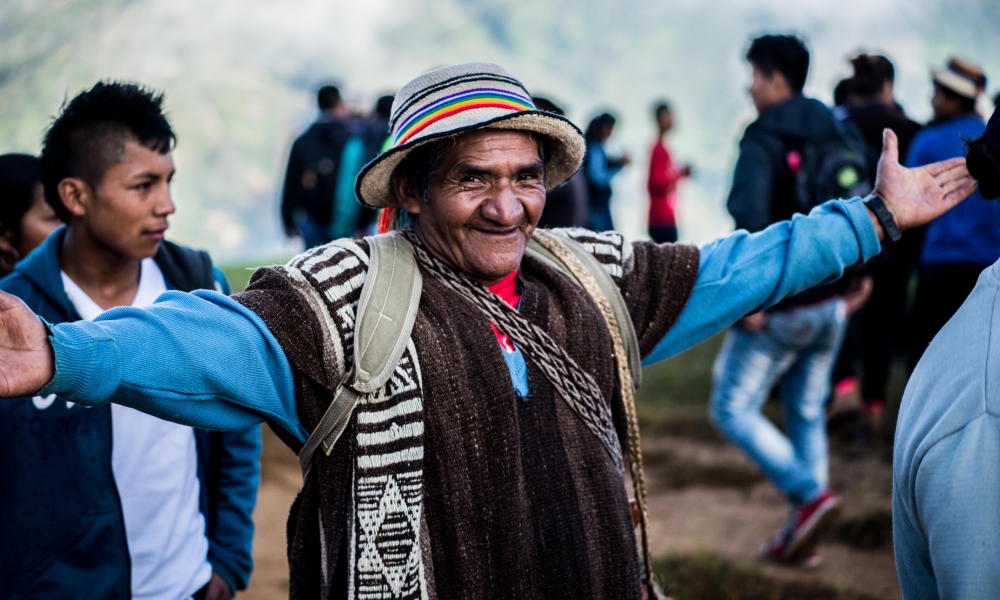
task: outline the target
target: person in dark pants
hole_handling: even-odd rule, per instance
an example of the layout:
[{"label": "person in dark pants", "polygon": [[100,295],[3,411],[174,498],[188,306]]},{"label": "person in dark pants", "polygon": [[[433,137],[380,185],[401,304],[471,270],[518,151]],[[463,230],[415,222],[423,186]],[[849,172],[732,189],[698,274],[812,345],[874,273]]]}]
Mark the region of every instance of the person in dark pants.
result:
[{"label": "person in dark pants", "polygon": [[[863,375],[860,392],[862,412],[873,428],[879,428],[892,356],[905,348],[907,290],[920,251],[924,228],[917,228],[906,233],[901,241],[886,246],[881,255],[865,265],[866,276],[871,278],[871,295],[863,309],[852,318],[843,350],[835,374],[835,398],[844,393],[858,394],[857,365],[859,361]],[[861,54],[851,60],[854,73],[846,87],[845,116],[860,132],[873,156],[881,151],[883,130],[889,128],[895,132],[899,141],[900,160],[904,162],[912,139],[920,129],[920,125],[907,117],[894,98],[894,66],[885,56]]]},{"label": "person in dark pants", "polygon": [[339,90],[334,86],[323,86],[317,94],[320,117],[293,144],[288,162],[282,195],[281,212],[286,235],[290,237],[302,236],[306,249],[324,244],[332,240],[329,230],[333,216],[333,208],[340,164],[344,147],[351,133],[343,119],[343,108]]},{"label": "person in dark pants", "polygon": [[585,133],[587,152],[584,167],[587,186],[589,211],[588,220],[588,228],[594,231],[605,231],[614,229],[610,206],[612,194],[611,182],[613,178],[622,168],[630,163],[630,159],[627,155],[616,158],[608,157],[605,145],[612,134],[616,123],[615,117],[608,113],[602,113],[592,119]]},{"label": "person in dark pants", "polygon": [[[545,228],[570,227],[586,227],[588,218],[588,208],[587,183],[582,169],[574,174],[568,181],[556,188],[547,192],[545,205],[538,226]],[[541,97],[532,97],[537,109],[565,117],[565,111],[559,106],[547,98]]]},{"label": "person in dark pants", "polygon": [[658,138],[651,151],[647,188],[650,199],[648,223],[649,236],[658,243],[672,243],[677,241],[678,237],[676,218],[676,189],[680,180],[690,176],[692,171],[690,166],[676,166],[665,144],[666,135],[672,130],[674,123],[672,112],[667,102],[659,102],[654,109],[654,115],[658,128]]},{"label": "person in dark pants", "polygon": [[[927,226],[918,266],[918,284],[914,300],[914,316],[909,358],[910,368],[915,367],[930,341],[959,308],[974,287],[981,271],[1000,258],[1000,204],[985,201],[977,191],[966,202],[938,218]],[[986,78],[981,69],[965,60],[951,59],[945,69],[933,71],[934,94],[932,100],[935,120],[914,137],[906,162],[907,166],[916,167],[947,158],[964,156],[966,140],[977,138],[983,134],[986,124],[976,110],[976,101],[986,88]]]}]

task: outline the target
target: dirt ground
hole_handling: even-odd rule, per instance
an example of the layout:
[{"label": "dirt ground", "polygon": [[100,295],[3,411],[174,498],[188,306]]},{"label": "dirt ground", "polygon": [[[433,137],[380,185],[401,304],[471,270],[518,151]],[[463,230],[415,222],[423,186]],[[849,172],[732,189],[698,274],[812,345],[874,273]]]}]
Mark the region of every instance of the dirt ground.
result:
[{"label": "dirt ground", "polygon": [[[842,599],[853,598],[893,600],[901,597],[891,551],[891,466],[881,449],[835,446],[831,458],[831,486],[842,495],[845,507],[844,518],[830,540],[820,547],[825,562],[814,571],[759,564],[754,557],[757,546],[776,531],[788,514],[784,500],[740,452],[718,439],[704,423],[696,422],[682,427],[671,425],[646,427],[643,444],[649,488],[652,550],[662,560],[661,571],[669,592],[676,598],[738,598],[742,600],[790,598]],[[257,528],[254,549],[256,568],[249,590],[239,595],[244,600],[287,598],[288,572],[285,551],[285,525],[288,509],[302,481],[296,458],[270,431],[266,429],[262,481],[255,517]]]}]

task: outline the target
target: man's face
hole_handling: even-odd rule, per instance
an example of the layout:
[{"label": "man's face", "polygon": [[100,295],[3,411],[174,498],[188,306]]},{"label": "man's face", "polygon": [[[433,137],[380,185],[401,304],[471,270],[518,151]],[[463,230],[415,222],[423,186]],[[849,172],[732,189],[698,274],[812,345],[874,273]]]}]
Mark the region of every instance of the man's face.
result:
[{"label": "man's face", "polygon": [[128,140],[119,162],[106,171],[99,185],[89,194],[83,194],[79,202],[68,207],[74,213],[73,226],[79,222],[92,237],[124,257],[141,260],[155,254],[168,226],[168,217],[176,210],[171,199],[169,184],[175,171],[171,153],[160,153],[145,147],[133,140]]},{"label": "man's face", "polygon": [[39,182],[35,187],[31,206],[22,217],[20,227],[20,234],[16,247],[21,257],[25,256],[38,246],[56,229],[63,223],[45,199],[43,185]]},{"label": "man's face", "polygon": [[761,113],[791,97],[791,89],[783,75],[777,70],[773,71],[769,76],[752,64],[752,83],[748,91],[757,111]]},{"label": "man's face", "polygon": [[399,194],[404,209],[414,216],[414,229],[431,252],[446,263],[466,273],[485,285],[490,285],[519,268],[526,244],[539,220],[545,203],[544,165],[539,155],[537,142],[528,133],[502,130],[478,130],[459,136],[438,171],[425,201],[412,190]]},{"label": "man's face", "polygon": [[664,132],[670,131],[673,127],[673,120],[672,113],[668,110],[661,110],[657,112],[657,120],[660,130]]},{"label": "man's face", "polygon": [[961,100],[949,94],[939,85],[935,83],[934,92],[931,102],[935,119],[940,120],[949,119],[960,115],[964,110],[963,105]]}]

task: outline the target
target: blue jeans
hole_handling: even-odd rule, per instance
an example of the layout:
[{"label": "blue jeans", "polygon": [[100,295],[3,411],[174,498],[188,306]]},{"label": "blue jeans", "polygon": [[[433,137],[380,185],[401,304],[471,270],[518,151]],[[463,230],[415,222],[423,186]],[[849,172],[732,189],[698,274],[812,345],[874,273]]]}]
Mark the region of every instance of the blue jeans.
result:
[{"label": "blue jeans", "polygon": [[[817,304],[769,313],[767,324],[761,332],[753,333],[737,325],[729,331],[714,365],[710,412],[711,420],[724,435],[738,445],[756,461],[771,481],[784,492],[793,504],[804,504],[816,498],[828,486],[828,447],[825,428],[825,405],[831,389],[831,376],[846,327],[845,303],[840,297]],[[780,385],[780,398],[783,406],[787,436],[762,415],[761,410],[775,384]]]}]

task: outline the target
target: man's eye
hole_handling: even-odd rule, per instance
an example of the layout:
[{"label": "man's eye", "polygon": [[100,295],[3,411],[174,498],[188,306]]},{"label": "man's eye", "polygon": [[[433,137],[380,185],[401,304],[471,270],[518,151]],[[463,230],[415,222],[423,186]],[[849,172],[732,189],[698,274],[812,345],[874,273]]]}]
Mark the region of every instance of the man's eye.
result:
[{"label": "man's eye", "polygon": [[152,186],[152,182],[146,182],[138,184],[135,188],[135,189],[142,191],[146,191],[150,190]]}]

